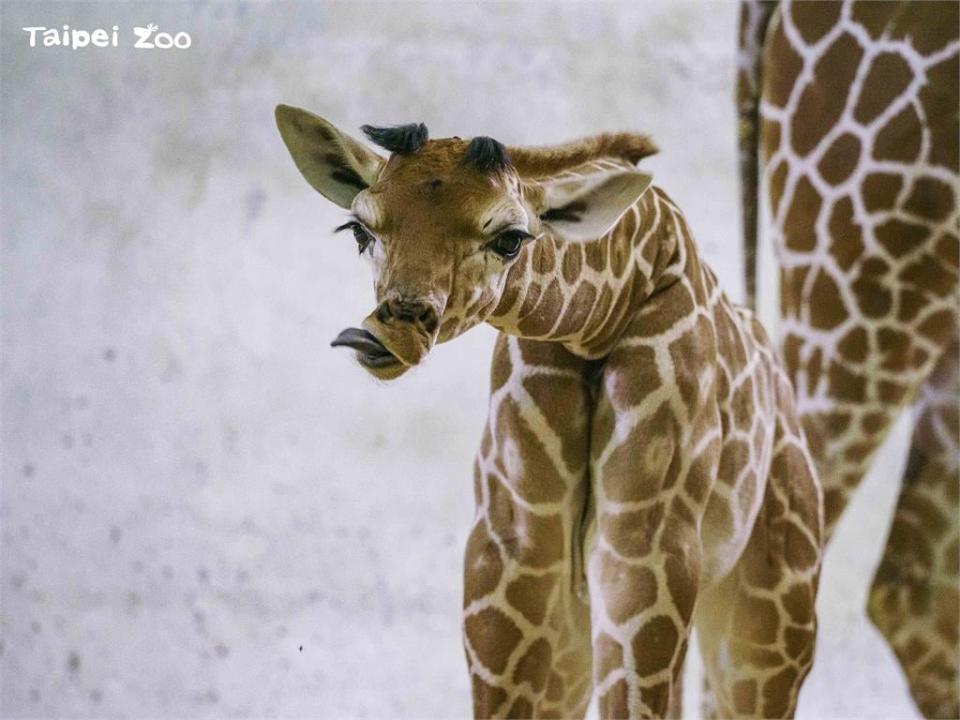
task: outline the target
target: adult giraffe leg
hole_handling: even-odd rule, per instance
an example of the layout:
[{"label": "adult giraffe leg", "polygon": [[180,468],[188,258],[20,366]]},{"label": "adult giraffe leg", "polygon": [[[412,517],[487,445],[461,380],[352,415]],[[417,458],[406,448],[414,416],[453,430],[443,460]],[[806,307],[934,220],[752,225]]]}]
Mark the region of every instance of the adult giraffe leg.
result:
[{"label": "adult giraffe leg", "polygon": [[916,419],[908,462],[898,503],[884,554],[873,581],[868,604],[868,615],[892,647],[905,673],[915,702],[925,717],[960,718],[960,669],[960,578],[958,574],[960,531],[958,473],[960,469],[960,424],[960,380],[958,362],[959,345],[955,342],[946,352],[921,391],[915,408]]},{"label": "adult giraffe leg", "polygon": [[815,603],[823,540],[822,517],[818,501],[819,491],[810,457],[795,433],[785,433],[782,420],[776,436],[775,452],[763,503],[744,553],[729,574],[715,586],[701,594],[695,619],[709,692],[708,716],[721,718],[750,717],[777,718],[793,716],[801,684],[812,666],[816,628]]},{"label": "adult giraffe leg", "polygon": [[475,467],[476,514],[465,557],[464,638],[476,717],[583,717],[591,693],[591,659],[589,617],[580,544],[581,524],[586,506],[590,392],[587,376],[588,365],[557,345],[499,336],[492,365],[490,413]]}]

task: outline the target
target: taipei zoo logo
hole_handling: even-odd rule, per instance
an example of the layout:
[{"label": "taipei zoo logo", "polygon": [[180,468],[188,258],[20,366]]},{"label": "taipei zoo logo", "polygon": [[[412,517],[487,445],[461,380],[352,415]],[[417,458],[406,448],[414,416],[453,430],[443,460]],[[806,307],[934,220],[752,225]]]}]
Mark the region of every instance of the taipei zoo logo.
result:
[{"label": "taipei zoo logo", "polygon": [[192,39],[188,32],[180,31],[174,33],[161,31],[157,24],[149,24],[144,27],[136,26],[132,28],[132,36],[121,35],[119,27],[115,25],[108,30],[104,28],[86,29],[71,28],[68,24],[60,27],[31,26],[21,28],[28,36],[29,47],[64,48],[75,50],[86,48],[113,48],[128,46],[137,49],[183,50],[191,47]]}]

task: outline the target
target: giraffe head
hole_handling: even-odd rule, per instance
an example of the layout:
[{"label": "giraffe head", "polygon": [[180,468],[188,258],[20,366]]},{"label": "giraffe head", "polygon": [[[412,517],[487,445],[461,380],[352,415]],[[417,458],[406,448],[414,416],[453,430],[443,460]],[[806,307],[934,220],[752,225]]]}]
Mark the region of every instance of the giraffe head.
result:
[{"label": "giraffe head", "polygon": [[[648,187],[651,177],[634,170],[632,164],[656,150],[645,136],[626,134],[603,135],[565,146],[538,149],[508,148],[488,137],[429,139],[424,124],[382,128],[363,126],[367,138],[390,153],[387,158],[308,111],[280,104],[275,111],[279,131],[295,163],[309,184],[330,201],[350,211],[350,219],[336,230],[351,234],[361,255],[371,262],[377,305],[358,328],[345,329],[332,344],[354,348],[358,362],[379,379],[393,379],[421,361],[436,343],[446,341],[487,319],[498,305],[512,267],[548,232],[569,242],[593,241],[609,230]],[[619,157],[630,164],[587,175],[562,175],[564,170],[598,157]]]}]

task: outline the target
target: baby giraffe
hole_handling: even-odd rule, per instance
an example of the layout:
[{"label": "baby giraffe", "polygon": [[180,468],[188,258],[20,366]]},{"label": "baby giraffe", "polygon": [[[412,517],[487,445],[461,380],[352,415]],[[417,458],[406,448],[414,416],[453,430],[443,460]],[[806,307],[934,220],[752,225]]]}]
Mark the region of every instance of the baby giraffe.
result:
[{"label": "baby giraffe", "polygon": [[792,388],[762,328],[747,310],[732,306],[699,256],[682,213],[636,164],[656,150],[647,137],[631,134],[605,134],[556,147],[508,148],[488,137],[429,139],[425,125],[362,128],[371,141],[391,154],[386,158],[306,110],[280,105],[275,114],[281,135],[304,178],[327,199],[352,212],[344,226],[373,267],[377,305],[360,327],[344,330],[332,344],[353,348],[362,367],[379,379],[394,379],[423,360],[431,348],[484,321],[500,330],[492,363],[489,417],[475,465],[476,514],[465,557],[464,640],[476,717],[582,717],[593,693],[603,718],[661,717],[676,710],[681,670],[691,629],[697,627],[713,712],[722,717],[790,717],[799,689],[812,663],[816,625],[814,606],[822,549],[822,497],[796,415]]}]

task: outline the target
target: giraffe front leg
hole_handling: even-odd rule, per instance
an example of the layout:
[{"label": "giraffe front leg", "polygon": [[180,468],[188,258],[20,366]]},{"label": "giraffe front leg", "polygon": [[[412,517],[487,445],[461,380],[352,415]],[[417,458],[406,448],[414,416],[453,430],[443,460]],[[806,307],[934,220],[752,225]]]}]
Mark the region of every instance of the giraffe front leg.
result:
[{"label": "giraffe front leg", "polygon": [[[682,409],[676,381],[665,383],[654,362],[644,362],[643,349],[618,349],[609,357],[594,415],[591,439],[591,486],[595,500],[596,528],[590,547],[588,570],[590,594],[595,690],[602,718],[664,717],[677,711],[680,680],[700,578],[702,555],[696,519],[703,511],[703,491],[698,483],[716,461],[718,443],[702,442],[713,432],[701,408]],[[689,491],[692,484],[699,486],[692,496]]]},{"label": "giraffe front leg", "polygon": [[577,591],[582,585],[582,566],[576,561],[587,494],[587,456],[590,396],[585,373],[587,365],[556,345],[500,336],[496,346],[492,370],[490,414],[475,467],[476,516],[465,554],[464,639],[476,717],[583,717],[591,689],[588,606]]}]

